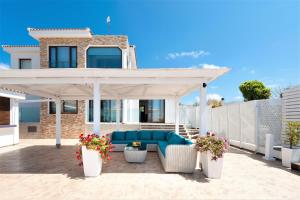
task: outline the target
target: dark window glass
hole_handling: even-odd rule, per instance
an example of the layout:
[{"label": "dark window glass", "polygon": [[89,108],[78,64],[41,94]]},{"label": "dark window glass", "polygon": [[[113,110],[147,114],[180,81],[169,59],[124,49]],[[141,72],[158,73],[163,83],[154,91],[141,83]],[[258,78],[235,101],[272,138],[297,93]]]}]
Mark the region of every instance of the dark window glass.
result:
[{"label": "dark window glass", "polygon": [[87,51],[87,67],[90,68],[122,68],[122,53],[120,49],[119,48],[115,48],[109,47],[110,48],[100,47],[90,47]]},{"label": "dark window glass", "polygon": [[76,68],[77,64],[77,51],[76,47],[72,47],[71,50],[71,66],[72,68]]},{"label": "dark window glass", "polygon": [[9,98],[1,97],[0,98],[0,125],[9,125],[10,123],[10,100]]},{"label": "dark window glass", "polygon": [[[74,100],[66,100],[61,102],[61,109],[62,107],[61,113],[64,114],[77,114],[78,112],[78,101]],[[49,113],[52,114],[56,114],[56,107],[55,102],[50,102],[49,105]]]},{"label": "dark window glass", "polygon": [[77,66],[77,61],[76,63],[77,57],[77,48],[75,47],[50,47],[50,51],[49,58],[50,62],[49,64],[50,68],[76,68]]},{"label": "dark window glass", "polygon": [[19,68],[22,69],[31,69],[32,67],[31,63],[31,59],[20,59],[19,62]]},{"label": "dark window glass", "polygon": [[157,123],[164,123],[165,121],[165,100],[140,100],[139,104],[140,110],[140,122]]},{"label": "dark window glass", "polygon": [[[116,100],[101,100],[101,122],[116,122]],[[90,100],[89,103],[89,111],[88,120],[89,122],[93,122],[93,100]],[[122,121],[122,103],[121,101],[120,110],[120,121]]]}]

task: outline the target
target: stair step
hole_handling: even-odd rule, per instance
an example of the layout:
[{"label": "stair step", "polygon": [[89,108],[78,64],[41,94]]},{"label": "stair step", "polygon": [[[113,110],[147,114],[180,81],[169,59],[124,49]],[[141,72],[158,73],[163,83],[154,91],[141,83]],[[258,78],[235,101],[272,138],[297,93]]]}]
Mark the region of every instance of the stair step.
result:
[{"label": "stair step", "polygon": [[291,169],[294,170],[300,171],[300,162],[298,163],[291,163]]}]

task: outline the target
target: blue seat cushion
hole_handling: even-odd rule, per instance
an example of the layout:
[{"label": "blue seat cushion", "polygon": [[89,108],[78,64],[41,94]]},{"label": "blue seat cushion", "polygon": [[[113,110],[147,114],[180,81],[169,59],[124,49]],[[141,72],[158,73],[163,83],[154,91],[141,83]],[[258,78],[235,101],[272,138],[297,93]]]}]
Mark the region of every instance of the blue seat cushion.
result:
[{"label": "blue seat cushion", "polygon": [[168,144],[168,142],[164,141],[158,141],[158,146],[164,157],[165,157],[166,149],[166,148]]},{"label": "blue seat cushion", "polygon": [[166,132],[162,131],[153,131],[152,134],[152,139],[155,140],[166,140]]},{"label": "blue seat cushion", "polygon": [[156,140],[139,140],[143,143],[148,144],[158,144],[158,141]]},{"label": "blue seat cushion", "polygon": [[148,130],[142,130],[144,131],[140,131],[139,134],[139,139],[142,140],[152,140],[152,131]]},{"label": "blue seat cushion", "polygon": [[126,131],[126,140],[137,140],[138,138],[138,131]]},{"label": "blue seat cushion", "polygon": [[114,131],[112,134],[112,140],[125,140],[125,132],[119,131]]},{"label": "blue seat cushion", "polygon": [[182,137],[176,134],[171,134],[173,135],[169,138],[168,143],[169,144],[185,144],[185,138]]}]

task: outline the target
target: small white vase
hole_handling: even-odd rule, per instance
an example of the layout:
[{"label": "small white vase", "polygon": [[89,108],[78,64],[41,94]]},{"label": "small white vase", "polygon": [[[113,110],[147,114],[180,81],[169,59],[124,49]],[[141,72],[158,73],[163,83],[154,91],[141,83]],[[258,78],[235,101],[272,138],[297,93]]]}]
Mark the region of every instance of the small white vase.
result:
[{"label": "small white vase", "polygon": [[282,147],[282,164],[283,166],[291,168],[291,163],[294,162],[299,162],[300,160],[300,151],[299,147],[298,149],[292,149],[284,147]]},{"label": "small white vase", "polygon": [[212,160],[212,156],[211,152],[207,151],[201,153],[201,160],[203,172],[208,178],[220,178],[222,173],[223,163],[223,158],[219,158],[216,160]]},{"label": "small white vase", "polygon": [[94,177],[98,176],[101,172],[102,168],[102,160],[100,156],[98,151],[92,150],[87,149],[86,146],[82,146],[82,158],[84,171],[84,175],[87,177]]}]

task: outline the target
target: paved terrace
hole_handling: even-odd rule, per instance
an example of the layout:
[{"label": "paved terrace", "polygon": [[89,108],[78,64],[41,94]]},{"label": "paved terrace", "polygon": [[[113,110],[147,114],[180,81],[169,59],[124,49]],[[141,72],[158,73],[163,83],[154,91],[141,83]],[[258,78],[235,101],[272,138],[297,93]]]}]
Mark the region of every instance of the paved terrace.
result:
[{"label": "paved terrace", "polygon": [[199,170],[192,174],[169,174],[164,173],[160,161],[156,152],[148,153],[145,164],[130,164],[125,161],[122,152],[118,153],[113,153],[113,160],[107,164],[103,166],[103,171],[101,176],[94,178],[84,178],[82,168],[78,167],[75,158],[75,140],[62,140],[62,149],[55,149],[55,140],[21,140],[20,144],[15,146],[0,148],[0,200],[13,199],[58,199],[147,199],[250,199],[295,199],[299,198],[300,185],[300,174],[293,172],[282,167],[279,161],[271,162],[267,162],[263,160],[261,155],[256,155],[233,148],[226,155],[223,172],[223,177],[219,180],[211,180],[204,177]]}]

